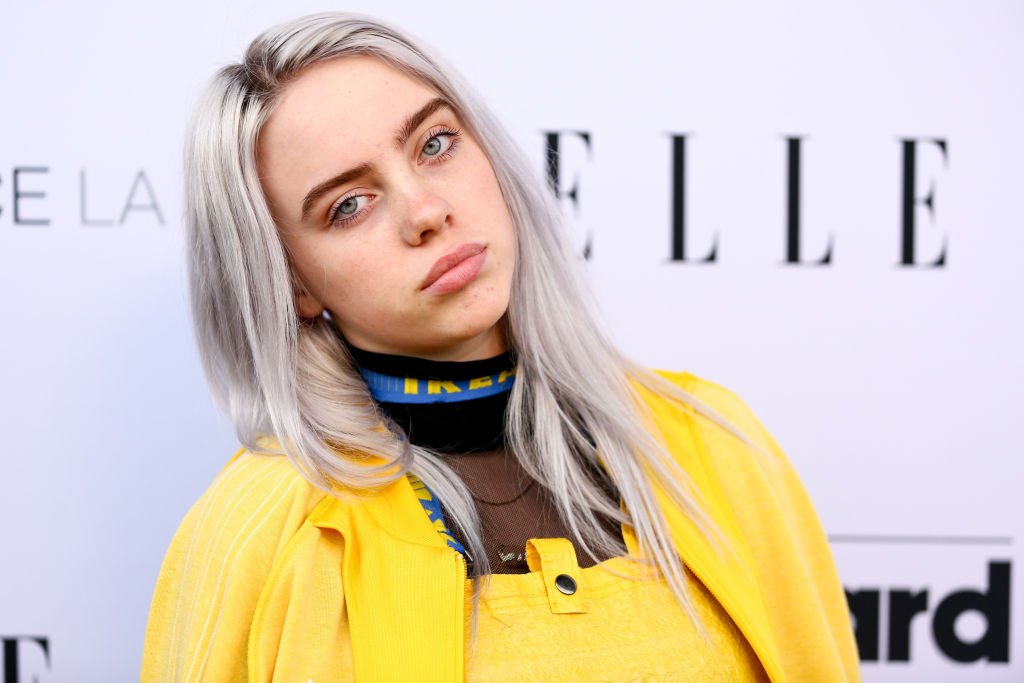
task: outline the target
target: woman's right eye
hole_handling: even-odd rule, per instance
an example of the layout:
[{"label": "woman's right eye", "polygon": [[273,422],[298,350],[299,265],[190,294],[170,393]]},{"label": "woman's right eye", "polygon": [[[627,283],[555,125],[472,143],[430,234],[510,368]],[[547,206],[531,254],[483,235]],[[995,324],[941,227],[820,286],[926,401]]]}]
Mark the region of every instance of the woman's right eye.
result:
[{"label": "woman's right eye", "polygon": [[353,195],[348,197],[340,199],[331,209],[329,213],[329,222],[334,225],[346,224],[352,220],[364,210],[370,199],[369,195]]}]

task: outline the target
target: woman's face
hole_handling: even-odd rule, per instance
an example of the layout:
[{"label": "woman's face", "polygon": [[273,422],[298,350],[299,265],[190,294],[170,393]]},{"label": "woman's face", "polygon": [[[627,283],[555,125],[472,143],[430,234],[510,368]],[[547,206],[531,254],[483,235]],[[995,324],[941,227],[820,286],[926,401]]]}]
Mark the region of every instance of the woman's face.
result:
[{"label": "woman's face", "polygon": [[357,56],[329,60],[310,67],[287,86],[259,138],[258,164],[263,186],[298,280],[296,301],[300,315],[313,318],[327,309],[338,328],[353,345],[366,350],[444,360],[473,360],[504,352],[506,341],[499,321],[507,310],[516,255],[513,224],[488,158],[453,110],[434,90],[373,57]]}]

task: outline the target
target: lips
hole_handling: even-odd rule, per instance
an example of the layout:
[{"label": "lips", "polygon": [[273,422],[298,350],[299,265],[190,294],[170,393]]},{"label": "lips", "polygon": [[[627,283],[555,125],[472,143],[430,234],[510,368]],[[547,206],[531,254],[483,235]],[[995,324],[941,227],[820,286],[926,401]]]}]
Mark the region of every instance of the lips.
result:
[{"label": "lips", "polygon": [[438,293],[448,293],[460,290],[474,280],[479,273],[486,258],[486,245],[479,243],[466,243],[457,246],[444,254],[434,263],[421,285],[420,290]]}]

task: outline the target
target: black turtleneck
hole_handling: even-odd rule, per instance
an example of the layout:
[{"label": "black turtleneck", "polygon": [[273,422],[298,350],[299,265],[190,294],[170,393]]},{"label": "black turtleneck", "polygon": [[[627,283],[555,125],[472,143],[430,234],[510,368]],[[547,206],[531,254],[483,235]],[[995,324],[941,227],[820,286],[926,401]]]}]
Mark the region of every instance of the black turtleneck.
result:
[{"label": "black turtleneck", "polygon": [[[480,397],[465,396],[469,400],[450,400],[454,395],[439,392],[434,402],[411,402],[393,394],[385,400],[375,395],[380,410],[403,430],[412,443],[444,453],[473,453],[504,447],[505,414],[511,389],[511,380],[503,390]],[[466,391],[469,381],[514,373],[515,361],[509,352],[488,359],[469,361],[435,361],[411,357],[370,352],[349,345],[348,349],[365,378],[367,371],[388,377],[420,381],[422,393],[431,380],[459,385]]]}]

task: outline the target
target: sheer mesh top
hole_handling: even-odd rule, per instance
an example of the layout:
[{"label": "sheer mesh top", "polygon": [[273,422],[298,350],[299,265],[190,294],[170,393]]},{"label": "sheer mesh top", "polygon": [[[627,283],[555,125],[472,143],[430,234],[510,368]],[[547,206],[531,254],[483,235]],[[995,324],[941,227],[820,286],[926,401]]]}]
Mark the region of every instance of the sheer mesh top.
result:
[{"label": "sheer mesh top", "polygon": [[[493,573],[529,573],[525,553],[526,541],[532,538],[572,538],[570,529],[560,518],[547,490],[529,476],[516,459],[504,448],[489,451],[452,456],[448,463],[463,479],[473,496],[481,521],[484,547]],[[588,567],[597,563],[582,550],[578,542],[573,541],[580,567]],[[616,521],[602,516],[602,523],[616,539],[622,536]],[[598,555],[597,562],[609,559]]]}]

